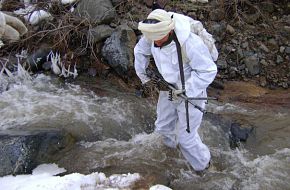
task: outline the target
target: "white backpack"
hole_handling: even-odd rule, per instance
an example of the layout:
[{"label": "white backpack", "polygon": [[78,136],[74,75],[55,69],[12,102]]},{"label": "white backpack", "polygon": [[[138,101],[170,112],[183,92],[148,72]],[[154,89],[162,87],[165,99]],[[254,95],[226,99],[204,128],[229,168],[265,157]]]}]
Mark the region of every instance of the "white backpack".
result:
[{"label": "white backpack", "polygon": [[[213,60],[214,61],[216,61],[218,58],[218,53],[217,49],[215,45],[215,40],[210,33],[207,32],[200,21],[192,19],[193,18],[188,17],[190,22],[191,30],[191,32],[197,35],[202,39],[204,43],[207,47],[210,53]],[[186,52],[184,49],[186,47],[182,46],[182,57],[184,62],[188,62],[189,58],[188,60]]]}]

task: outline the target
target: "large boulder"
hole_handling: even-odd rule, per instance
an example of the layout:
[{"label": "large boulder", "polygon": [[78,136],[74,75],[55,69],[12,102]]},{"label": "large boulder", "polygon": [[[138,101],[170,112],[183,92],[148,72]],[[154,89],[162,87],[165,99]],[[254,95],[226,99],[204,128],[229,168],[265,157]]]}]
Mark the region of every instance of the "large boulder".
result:
[{"label": "large boulder", "polygon": [[40,129],[38,130],[21,130],[13,131],[9,130],[5,131],[0,131],[0,176],[3,176],[13,174],[21,174],[30,173],[38,165],[42,163],[53,161],[57,158],[56,157],[57,153],[73,144],[74,140],[71,135],[61,130],[57,129]]},{"label": "large boulder", "polygon": [[106,40],[102,49],[102,53],[103,57],[107,60],[108,64],[120,75],[126,78],[128,73],[129,69],[133,67],[134,54],[133,51],[134,47],[136,43],[136,36],[134,32],[131,28],[124,24],[125,25],[120,25],[112,35]]},{"label": "large boulder", "polygon": [[78,5],[76,9],[76,11],[77,15],[83,18],[87,18],[93,23],[109,23],[115,18],[116,14],[116,12],[110,0],[82,0]]}]

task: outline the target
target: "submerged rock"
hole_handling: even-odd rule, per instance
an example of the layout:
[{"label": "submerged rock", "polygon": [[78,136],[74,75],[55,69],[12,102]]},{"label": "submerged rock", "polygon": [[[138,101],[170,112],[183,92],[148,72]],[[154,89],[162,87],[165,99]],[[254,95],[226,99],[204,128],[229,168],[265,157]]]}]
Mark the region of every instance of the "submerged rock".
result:
[{"label": "submerged rock", "polygon": [[243,127],[241,124],[237,123],[232,123],[230,129],[230,144],[231,148],[233,148],[238,147],[240,142],[246,142],[250,134],[253,130],[253,127]]},{"label": "submerged rock", "polygon": [[55,155],[60,151],[64,149],[69,147],[74,141],[71,135],[61,130],[57,129],[39,129],[35,130],[21,130],[13,131],[15,130],[0,131],[0,176],[31,173],[34,168],[41,163],[56,160]]}]

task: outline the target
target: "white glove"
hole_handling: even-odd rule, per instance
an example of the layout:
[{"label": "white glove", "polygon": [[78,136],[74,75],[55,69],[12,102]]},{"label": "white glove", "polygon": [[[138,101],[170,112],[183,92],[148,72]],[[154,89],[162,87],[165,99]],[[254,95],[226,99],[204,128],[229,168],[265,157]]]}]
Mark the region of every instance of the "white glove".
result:
[{"label": "white glove", "polygon": [[181,89],[179,90],[173,90],[172,93],[172,99],[174,100],[178,100],[178,97],[186,91]]}]

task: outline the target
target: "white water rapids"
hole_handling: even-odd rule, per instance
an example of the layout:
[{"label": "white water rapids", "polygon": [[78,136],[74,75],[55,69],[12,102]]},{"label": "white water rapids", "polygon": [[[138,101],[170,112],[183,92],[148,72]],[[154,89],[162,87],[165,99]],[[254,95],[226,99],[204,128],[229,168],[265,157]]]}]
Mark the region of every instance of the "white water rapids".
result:
[{"label": "white water rapids", "polygon": [[[220,121],[205,118],[200,131],[201,137],[211,150],[213,167],[204,177],[199,177],[194,173],[180,154],[178,150],[173,150],[163,146],[158,135],[152,133],[148,134],[146,128],[154,123],[154,112],[155,106],[143,100],[130,95],[113,96],[99,96],[89,89],[85,89],[78,85],[61,82],[57,79],[42,74],[34,76],[30,79],[16,75],[8,77],[1,74],[0,115],[0,130],[12,129],[45,127],[62,128],[70,132],[80,140],[72,150],[63,155],[58,164],[71,172],[89,173],[96,171],[110,174],[119,173],[137,172],[144,176],[154,176],[156,181],[175,189],[246,189],[290,189],[290,143],[288,139],[290,132],[289,126],[290,122],[289,112],[274,113],[269,110],[254,110],[239,107],[229,104],[221,105],[215,102],[209,104],[209,111],[220,116]],[[228,132],[222,119],[223,115],[237,119],[255,127],[255,131],[246,143],[234,150],[230,148],[228,140]]]}]

